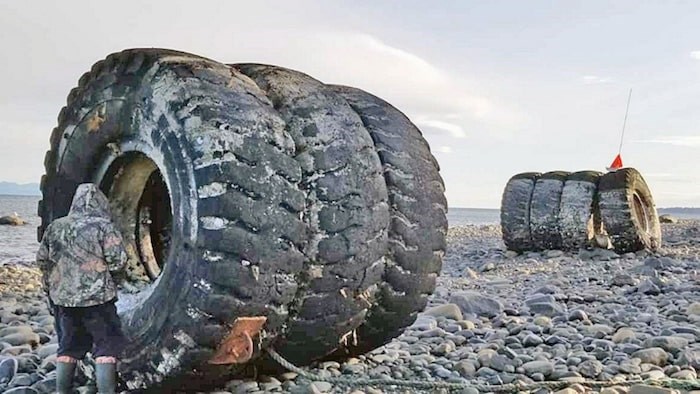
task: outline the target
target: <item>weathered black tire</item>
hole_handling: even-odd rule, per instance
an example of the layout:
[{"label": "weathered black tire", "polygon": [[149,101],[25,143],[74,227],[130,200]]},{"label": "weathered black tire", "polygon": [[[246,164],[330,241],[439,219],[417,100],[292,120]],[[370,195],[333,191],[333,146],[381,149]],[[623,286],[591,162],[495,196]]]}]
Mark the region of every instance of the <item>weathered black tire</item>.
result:
[{"label": "weathered black tire", "polygon": [[530,226],[534,250],[562,249],[562,239],[560,234],[558,218],[563,187],[569,173],[562,171],[555,171],[542,174],[537,180],[534,187],[530,204]]},{"label": "weathered black tire", "polygon": [[[365,348],[384,343],[412,321],[418,308],[434,287],[435,274],[440,268],[446,230],[444,188],[436,164],[418,130],[398,114],[400,130],[393,130],[397,138],[410,138],[406,146],[360,116],[339,92],[303,74],[271,66],[251,65],[227,66],[193,55],[165,49],[126,50],[97,63],[71,92],[51,138],[51,149],[45,157],[46,175],[42,177],[39,238],[50,221],[67,213],[76,185],[88,181],[99,183],[110,199],[128,245],[131,280],[161,271],[157,280],[135,295],[120,293],[119,312],[130,340],[119,367],[127,389],[151,388],[172,377],[192,372],[208,380],[231,372],[231,368],[207,365],[238,316],[267,316],[267,321],[256,347],[256,355],[271,344],[293,362],[307,363],[345,346],[350,347],[369,311],[385,309],[391,327],[368,338]],[[163,267],[142,267],[139,260],[156,257],[143,251],[138,241],[143,227],[141,208],[161,195],[169,195],[171,229],[157,244],[168,246]],[[410,250],[393,247],[388,255],[390,213],[388,187],[392,188],[392,213],[414,215],[413,208],[432,216],[414,220],[429,227],[414,230],[399,222],[391,230]],[[426,163],[414,165],[401,160],[400,148],[414,153]],[[422,171],[415,185],[403,179],[403,171]],[[411,200],[414,187],[425,192],[417,207]],[[158,186],[161,177],[162,188],[145,197],[143,189]],[[377,151],[385,148],[397,150],[380,156]],[[398,292],[419,289],[403,298]]]},{"label": "weathered black tire", "polygon": [[382,345],[400,334],[404,328],[414,322],[417,314],[425,308],[428,296],[434,291],[436,278],[440,271],[442,258],[446,247],[445,238],[447,230],[447,204],[444,194],[444,184],[439,174],[439,167],[419,129],[401,112],[383,100],[359,89],[342,86],[333,86],[334,91],[340,94],[360,116],[365,127],[371,135],[383,167],[383,173],[388,189],[390,205],[391,225],[389,231],[389,248],[386,258],[386,269],[376,302],[368,314],[366,323],[359,327],[356,344],[348,348],[349,354],[359,354]]},{"label": "weathered black tire", "polygon": [[614,172],[610,172],[602,176],[599,183],[599,199],[601,219],[611,239],[614,249],[619,253],[633,252],[645,249],[655,250],[661,245],[662,239],[661,229],[652,194],[642,176],[635,168],[625,168]]},{"label": "weathered black tire", "polygon": [[[237,316],[267,316],[261,347],[278,338],[288,317],[287,309],[302,284],[299,276],[305,259],[302,251],[308,240],[308,226],[299,218],[305,207],[304,192],[300,189],[301,167],[294,157],[296,150],[283,121],[264,94],[250,79],[227,66],[189,54],[165,50],[147,49],[126,51],[108,56],[80,79],[79,86],[71,92],[51,138],[51,148],[46,157],[46,174],[42,180],[43,203],[38,204],[42,223],[39,233],[54,219],[66,214],[78,183],[99,180],[112,200],[129,191],[128,183],[138,178],[102,170],[147,157],[160,171],[168,187],[172,209],[171,248],[159,280],[137,295],[120,294],[119,310],[129,342],[120,363],[120,374],[128,389],[149,387],[207,362]],[[209,366],[203,371],[213,374],[226,373],[228,369]],[[133,236],[127,237],[132,263],[134,259]],[[113,208],[130,205],[120,199]]]},{"label": "weathered black tire", "polygon": [[587,245],[597,232],[600,222],[597,195],[598,183],[602,173],[595,171],[578,171],[570,174],[567,178],[562,190],[559,214],[558,218],[559,222],[558,226],[564,250],[577,250]]},{"label": "weathered black tire", "polygon": [[374,299],[385,268],[389,214],[387,188],[382,175],[382,168],[371,137],[360,118],[342,97],[324,84],[302,73],[278,67],[262,65],[240,64],[232,66],[251,78],[265,91],[284,120],[297,146],[297,158],[302,168],[302,188],[305,192],[307,209],[303,219],[312,232],[311,241],[303,250],[306,260],[303,273],[310,279],[297,294],[292,305],[285,332],[273,346],[291,362],[304,364],[345,346],[350,346],[356,337],[355,331],[364,321]]},{"label": "weathered black tire", "polygon": [[534,248],[530,226],[530,204],[537,179],[542,175],[539,173],[530,172],[518,174],[510,178],[505,187],[502,197],[500,215],[502,234],[503,241],[508,249],[513,251],[520,252],[533,250]]}]

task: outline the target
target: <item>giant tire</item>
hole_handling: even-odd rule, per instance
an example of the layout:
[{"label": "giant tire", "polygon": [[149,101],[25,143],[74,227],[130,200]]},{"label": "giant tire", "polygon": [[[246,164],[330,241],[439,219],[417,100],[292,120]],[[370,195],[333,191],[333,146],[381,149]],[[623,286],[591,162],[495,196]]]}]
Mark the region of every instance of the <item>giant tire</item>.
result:
[{"label": "giant tire", "polygon": [[285,335],[275,344],[275,348],[293,362],[304,364],[338,349],[341,341],[347,346],[354,337],[355,331],[364,321],[384,272],[389,216],[387,189],[382,173],[382,168],[371,138],[360,118],[343,98],[326,85],[302,73],[273,66],[239,64],[232,66],[251,78],[265,91],[284,120],[297,146],[297,160],[301,163],[303,179],[301,186],[305,193],[307,208],[304,220],[313,234],[304,252],[307,258],[303,272],[309,279],[290,306],[290,318],[287,323]]},{"label": "giant tire", "polygon": [[568,250],[576,250],[586,246],[599,230],[600,221],[597,197],[597,189],[601,173],[596,171],[581,171],[570,174],[567,178],[562,190],[558,223],[563,249]]},{"label": "giant tire", "polygon": [[[119,311],[129,341],[120,363],[121,376],[128,389],[147,388],[208,362],[237,316],[267,316],[263,342],[273,341],[282,332],[288,316],[287,308],[301,285],[299,275],[305,260],[302,250],[309,239],[308,226],[298,217],[305,208],[304,194],[300,187],[302,169],[294,158],[295,146],[285,129],[285,124],[260,89],[246,77],[222,64],[185,53],[163,50],[126,50],[95,64],[70,94],[51,139],[51,150],[47,153],[45,177],[42,182],[43,200],[39,207],[43,226],[67,213],[74,190],[82,182],[97,181],[111,200],[114,216],[125,237],[130,258],[130,278],[142,276],[142,241],[134,236],[141,193],[152,174],[160,172],[172,206],[167,255],[158,279],[136,294],[120,294]],[[221,368],[210,367],[208,373],[227,373]]]},{"label": "giant tire", "polygon": [[[39,238],[50,221],[66,214],[78,183],[98,182],[111,200],[115,218],[126,239],[130,258],[127,288],[136,288],[133,294],[120,293],[119,309],[129,341],[119,368],[129,390],[148,387],[193,370],[210,377],[231,373],[231,367],[217,367],[207,364],[238,316],[265,316],[268,320],[257,342],[256,353],[270,345],[295,362],[306,363],[344,347],[371,347],[387,341],[413,320],[417,309],[434,287],[434,277],[440,266],[446,226],[443,190],[436,163],[416,128],[386,103],[384,108],[395,117],[381,130],[350,97],[303,74],[271,66],[249,65],[229,66],[188,54],[165,49],[125,50],[95,64],[71,92],[51,138],[51,148],[45,159],[46,175],[42,177]],[[418,164],[390,157],[382,148],[415,152]],[[376,330],[378,311],[386,311],[392,319],[387,329]],[[391,216],[403,214],[420,228],[402,228]],[[426,170],[416,173],[417,184],[401,179],[405,172]],[[409,139],[377,142],[378,133]],[[411,217],[413,208],[427,214],[426,218]],[[407,251],[395,245],[400,236],[405,244]],[[413,292],[399,297],[407,287]]]},{"label": "giant tire", "polygon": [[502,233],[503,241],[508,249],[518,252],[528,251],[534,249],[530,225],[530,217],[531,213],[530,208],[533,191],[537,180],[542,174],[532,172],[518,174],[510,178],[505,187],[502,197],[500,215]]},{"label": "giant tire", "polygon": [[560,210],[561,199],[563,187],[569,173],[562,171],[554,171],[545,173],[537,179],[534,187],[530,204],[530,228],[532,236],[533,245],[536,250],[562,249],[562,240],[558,226],[559,222],[558,218]]},{"label": "giant tire", "polygon": [[602,176],[599,185],[599,199],[601,218],[606,230],[610,236],[614,249],[619,253],[633,252],[645,249],[655,250],[661,245],[662,237],[660,224],[651,192],[640,173],[632,168],[625,168],[614,172],[610,172]]},{"label": "giant tire", "polygon": [[418,312],[422,311],[426,305],[428,296],[433,291],[446,246],[445,237],[447,230],[447,203],[444,196],[444,184],[439,174],[439,167],[419,129],[401,112],[383,100],[359,89],[335,85],[332,89],[342,96],[359,115],[372,138],[383,167],[383,172],[389,194],[391,223],[389,230],[389,247],[386,256],[386,270],[378,294],[378,299],[368,313],[367,320],[358,330],[357,339],[347,350],[352,354],[358,354],[382,345],[400,334],[405,327],[413,323]]}]

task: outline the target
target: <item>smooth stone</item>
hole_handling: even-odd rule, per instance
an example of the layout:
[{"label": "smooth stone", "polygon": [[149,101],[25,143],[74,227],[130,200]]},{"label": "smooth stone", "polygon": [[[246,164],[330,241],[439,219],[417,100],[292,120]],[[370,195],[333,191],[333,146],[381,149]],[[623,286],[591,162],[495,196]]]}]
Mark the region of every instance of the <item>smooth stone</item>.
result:
[{"label": "smooth stone", "polygon": [[652,281],[648,279],[646,279],[640,283],[637,287],[637,292],[649,295],[657,295],[661,293],[661,289]]},{"label": "smooth stone", "polygon": [[453,369],[459,373],[463,377],[467,378],[471,378],[475,376],[477,369],[473,362],[468,360],[463,360],[454,365]]},{"label": "smooth stone", "polygon": [[457,321],[463,320],[462,312],[459,306],[453,303],[449,303],[429,308],[422,314],[435,317],[443,317]]},{"label": "smooth stone", "polygon": [[552,303],[556,302],[556,301],[555,297],[549,294],[543,294],[535,293],[534,295],[528,298],[524,301],[525,305],[529,306],[533,304],[542,303]]},{"label": "smooth stone", "polygon": [[641,360],[636,358],[628,359],[620,362],[619,367],[620,371],[629,374],[637,374],[641,373],[641,367],[640,369]]},{"label": "smooth stone", "polygon": [[496,316],[502,313],[504,308],[503,304],[495,298],[471,291],[467,291],[452,295],[448,302],[458,305],[463,313],[472,314],[479,316],[492,317]]},{"label": "smooth stone", "polygon": [[368,358],[373,361],[379,364],[391,362],[395,361],[397,357],[395,357],[385,354],[379,354],[375,355],[369,355]]},{"label": "smooth stone", "polygon": [[529,309],[531,314],[548,316],[548,317],[552,317],[560,315],[564,313],[564,310],[560,304],[556,303],[544,302],[539,303],[534,303],[529,305]]},{"label": "smooth stone", "polygon": [[423,331],[417,334],[418,339],[419,338],[426,338],[443,337],[447,335],[448,333],[444,330],[441,328],[435,328],[425,331]]},{"label": "smooth stone", "polygon": [[647,372],[646,372],[641,375],[643,379],[655,380],[659,380],[664,379],[667,377],[664,371],[658,370],[651,370]]},{"label": "smooth stone", "polygon": [[559,390],[554,392],[554,394],[577,394],[580,392],[572,388],[564,388],[566,389]]},{"label": "smooth stone", "polygon": [[452,372],[443,367],[439,367],[434,370],[434,372],[435,374],[440,377],[444,379],[448,378],[452,376]]},{"label": "smooth stone", "polygon": [[2,329],[0,329],[0,337],[3,337],[8,335],[22,333],[26,334],[30,334],[34,332],[32,328],[32,327],[25,325],[20,325],[16,326],[9,326]]},{"label": "smooth stone", "polygon": [[612,281],[612,285],[621,287],[624,286],[636,286],[640,283],[639,279],[635,278],[628,274],[619,274],[614,277]]},{"label": "smooth stone", "polygon": [[677,359],[676,364],[680,366],[690,366],[697,370],[700,369],[700,347],[695,349],[686,349],[680,352]]},{"label": "smooth stone", "polygon": [[587,321],[589,320],[588,316],[585,311],[578,309],[570,312],[568,319],[570,321]]},{"label": "smooth stone", "polygon": [[629,388],[628,394],[675,394],[678,392],[673,389],[669,389],[656,386],[636,384]]},{"label": "smooth stone", "polygon": [[9,343],[14,346],[29,344],[33,347],[38,345],[40,343],[40,339],[38,335],[34,333],[18,332],[19,333],[11,334],[7,335],[0,339],[1,341]]},{"label": "smooth stone", "polygon": [[448,340],[441,344],[431,352],[434,354],[440,356],[444,356],[451,352],[455,350],[456,348],[455,344],[452,341]]},{"label": "smooth stone", "polygon": [[603,372],[604,365],[600,361],[596,360],[587,360],[578,365],[578,370],[580,374],[586,377],[591,378],[595,378]]},{"label": "smooth stone", "polygon": [[19,368],[19,364],[16,359],[12,358],[7,358],[0,361],[0,384],[10,382],[17,373]]},{"label": "smooth stone", "polygon": [[533,375],[537,374],[541,374],[544,376],[549,376],[554,370],[554,366],[551,362],[543,360],[535,360],[523,364],[522,367],[527,375],[534,379]]},{"label": "smooth stone", "polygon": [[537,346],[545,342],[538,336],[534,334],[529,334],[522,339],[522,344],[527,347],[532,347]]},{"label": "smooth stone", "polygon": [[685,379],[692,380],[697,379],[697,375],[696,371],[688,369],[685,369],[680,371],[676,372],[671,375],[672,378],[681,379]]},{"label": "smooth stone", "polygon": [[4,391],[4,394],[39,394],[39,392],[35,389],[31,387],[16,387],[10,389],[6,391]]},{"label": "smooth stone", "polygon": [[687,315],[693,315],[700,316],[700,302],[693,302],[687,306],[685,310]]},{"label": "smooth stone", "polygon": [[474,330],[476,327],[474,323],[474,322],[467,320],[459,320],[461,321],[457,321],[456,324],[466,330]]},{"label": "smooth stone", "polygon": [[687,347],[689,343],[687,339],[677,336],[658,336],[647,339],[644,343],[644,346],[648,348],[658,347],[672,353],[675,353]]},{"label": "smooth stone", "polygon": [[54,378],[46,378],[44,379],[39,381],[31,386],[33,388],[39,392],[42,393],[53,393],[56,387],[56,379]]},{"label": "smooth stone", "polygon": [[533,323],[538,326],[542,327],[546,327],[551,325],[551,318],[547,316],[538,316],[533,319]]},{"label": "smooth stone", "polygon": [[667,362],[669,357],[665,350],[661,348],[655,347],[651,347],[653,348],[642,349],[632,353],[632,357],[640,359],[642,363],[652,364],[659,366],[664,366]]},{"label": "smooth stone", "polygon": [[498,354],[496,350],[489,348],[484,348],[477,353],[477,359],[480,365],[488,367],[489,366],[492,359],[494,357]]},{"label": "smooth stone", "polygon": [[40,347],[36,350],[37,355],[41,358],[43,359],[47,357],[52,354],[56,354],[58,348],[58,344],[47,344]]},{"label": "smooth stone", "polygon": [[582,326],[581,329],[587,336],[599,339],[601,339],[608,335],[612,334],[614,330],[613,328],[607,325],[601,324],[595,324],[588,326]]},{"label": "smooth stone", "polygon": [[19,346],[11,346],[6,348],[0,352],[0,354],[5,355],[15,356],[19,356],[19,355],[32,352],[32,350],[31,346],[27,345],[21,345]]},{"label": "smooth stone", "polygon": [[[560,288],[558,286],[551,284],[547,284],[535,290],[534,293],[541,294],[558,294],[562,293]],[[562,254],[559,254],[559,256],[564,254],[560,251],[555,251]]]},{"label": "smooth stone", "polygon": [[515,369],[511,363],[509,358],[501,354],[496,354],[491,358],[490,363],[490,368],[491,368],[499,372],[509,372],[511,373],[515,371]]},{"label": "smooth stone", "polygon": [[16,374],[9,384],[11,387],[30,386],[34,383],[31,376],[29,374],[25,373],[18,373],[20,374]]},{"label": "smooth stone", "polygon": [[333,386],[331,383],[319,381],[314,381],[309,385],[310,393],[324,393],[329,392],[332,390]]},{"label": "smooth stone", "polygon": [[636,335],[635,331],[630,328],[626,327],[621,327],[623,328],[618,329],[616,333],[612,336],[612,341],[615,343],[621,343],[629,341],[635,338],[637,336]]},{"label": "smooth stone", "polygon": [[499,375],[497,371],[491,368],[487,367],[480,367],[477,372],[477,376],[484,377]]}]

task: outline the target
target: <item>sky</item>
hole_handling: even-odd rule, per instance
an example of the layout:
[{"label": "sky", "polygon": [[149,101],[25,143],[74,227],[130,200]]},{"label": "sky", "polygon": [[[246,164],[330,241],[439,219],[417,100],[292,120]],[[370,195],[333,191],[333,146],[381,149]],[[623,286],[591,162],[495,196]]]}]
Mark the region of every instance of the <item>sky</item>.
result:
[{"label": "sky", "polygon": [[226,63],[247,62],[268,63],[302,71],[324,82],[355,86],[382,97],[407,114],[422,131],[440,164],[450,207],[498,208],[505,183],[514,174],[527,171],[578,170],[605,170],[617,152],[629,89],[632,95],[622,152],[624,164],[641,170],[659,207],[700,205],[700,1],[412,1],[190,1],[166,0],[103,2],[81,0],[65,1],[0,0],[0,181],[37,182],[43,172],[43,158],[59,111],[81,74],[110,53],[133,47],[160,47],[186,51]]}]

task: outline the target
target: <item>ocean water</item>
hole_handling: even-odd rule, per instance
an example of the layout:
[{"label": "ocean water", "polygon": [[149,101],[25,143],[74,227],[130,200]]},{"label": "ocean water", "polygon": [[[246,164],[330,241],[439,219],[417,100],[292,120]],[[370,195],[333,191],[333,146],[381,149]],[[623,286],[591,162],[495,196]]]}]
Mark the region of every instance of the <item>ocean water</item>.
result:
[{"label": "ocean water", "polygon": [[459,226],[470,224],[475,225],[496,224],[500,223],[500,209],[488,209],[466,208],[449,208],[447,216],[448,222],[450,227]]},{"label": "ocean water", "polygon": [[[37,196],[10,196],[0,195],[0,216],[10,215],[15,212],[29,223],[24,226],[0,226],[0,264],[10,262],[30,262],[34,260],[38,244],[36,240],[36,229],[40,223],[40,219],[36,214],[38,202],[41,198]],[[449,226],[454,226],[470,224],[499,224],[499,209],[482,209],[450,208],[448,215]]]},{"label": "ocean water", "polygon": [[34,261],[38,245],[36,238],[37,234],[37,228],[40,223],[40,219],[37,215],[37,204],[40,199],[38,196],[10,196],[0,195],[0,216],[12,215],[15,212],[29,224],[22,226],[10,226],[0,225],[0,264],[10,262],[22,262],[26,263]]},{"label": "ocean water", "polygon": [[[36,228],[40,224],[40,220],[36,213],[39,196],[10,196],[0,195],[0,216],[10,215],[15,212],[29,223],[24,226],[0,226],[0,264],[11,262],[21,262],[28,263],[34,261],[35,255],[38,245],[36,238]],[[450,208],[447,216],[450,227],[471,224],[475,225],[496,224],[500,223],[500,211],[496,209]],[[660,214],[668,214],[683,219],[700,219],[700,208],[672,209],[662,209],[658,210]]]}]

